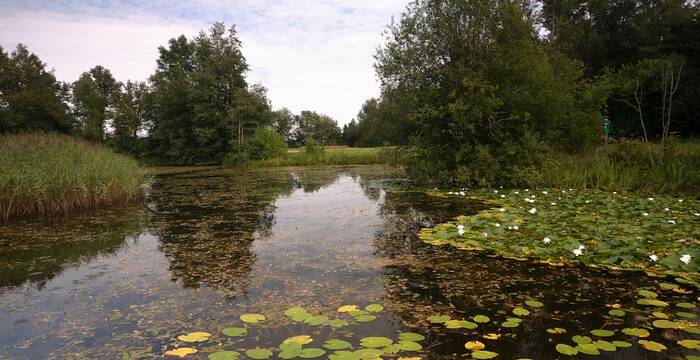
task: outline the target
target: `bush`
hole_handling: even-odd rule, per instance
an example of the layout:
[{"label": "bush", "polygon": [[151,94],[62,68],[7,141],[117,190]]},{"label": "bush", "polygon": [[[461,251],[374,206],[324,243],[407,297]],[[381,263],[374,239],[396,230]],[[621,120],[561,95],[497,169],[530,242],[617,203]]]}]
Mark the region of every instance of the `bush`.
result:
[{"label": "bush", "polygon": [[280,156],[286,153],[286,144],[284,138],[279,134],[270,128],[266,127],[258,127],[255,131],[252,138],[247,142],[245,151],[248,159],[255,160],[265,160]]},{"label": "bush", "polygon": [[0,135],[0,217],[4,222],[9,219],[30,216],[59,214],[128,202],[139,197],[141,187],[144,182],[145,171],[134,160],[122,155],[116,154],[101,145],[95,145],[64,135],[38,133],[18,135]]}]

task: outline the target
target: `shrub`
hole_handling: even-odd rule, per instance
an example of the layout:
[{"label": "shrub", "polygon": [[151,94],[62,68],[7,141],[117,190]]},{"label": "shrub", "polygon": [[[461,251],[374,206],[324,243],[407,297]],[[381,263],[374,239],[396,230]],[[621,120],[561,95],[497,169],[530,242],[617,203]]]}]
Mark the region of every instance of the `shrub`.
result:
[{"label": "shrub", "polygon": [[245,151],[248,159],[255,160],[264,160],[283,155],[286,151],[286,142],[282,136],[270,128],[266,127],[258,127],[255,131],[252,138],[247,142]]}]

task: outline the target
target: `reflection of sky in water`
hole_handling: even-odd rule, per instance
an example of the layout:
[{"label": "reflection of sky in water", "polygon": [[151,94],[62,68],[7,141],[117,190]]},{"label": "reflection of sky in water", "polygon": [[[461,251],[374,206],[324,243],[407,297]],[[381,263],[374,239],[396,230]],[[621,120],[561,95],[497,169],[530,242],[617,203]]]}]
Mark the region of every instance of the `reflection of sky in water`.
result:
[{"label": "reflection of sky in water", "polygon": [[[463,343],[487,332],[503,332],[503,338],[496,345],[503,358],[529,357],[540,359],[554,358],[553,346],[544,329],[563,326],[571,331],[564,338],[610,324],[605,305],[616,302],[633,309],[638,286],[655,286],[653,280],[636,275],[614,276],[586,269],[556,269],[443,247],[437,249],[416,241],[414,234],[421,225],[473,211],[479,204],[455,202],[409,193],[387,193],[373,180],[389,176],[376,167],[361,167],[340,172],[336,169],[222,171],[159,177],[145,207],[105,211],[46,226],[19,224],[4,228],[0,241],[0,356],[35,359],[81,352],[89,358],[119,358],[124,351],[145,348],[159,355],[184,331],[203,330],[218,334],[222,327],[241,324],[237,316],[243,312],[261,312],[272,318],[272,327],[251,329],[250,340],[260,336],[260,343],[246,340],[230,345],[234,349],[277,345],[281,339],[294,334],[319,332],[317,337],[334,336],[327,328],[275,325],[284,320],[280,313],[290,305],[300,305],[331,315],[339,304],[381,302],[388,308],[378,320],[352,328],[358,337],[370,335],[393,336],[399,328],[428,334],[426,358],[449,359],[464,352]],[[473,331],[440,329],[423,322],[426,316],[437,312],[465,318],[482,313],[497,321]],[[530,316],[518,330],[508,333],[497,325],[527,298],[539,299],[547,305]],[[635,346],[632,350],[600,355],[598,359],[663,359],[682,352],[676,348],[655,356]],[[638,326],[648,315],[642,311],[624,320],[620,326]],[[652,338],[688,336],[652,330]],[[694,300],[693,295],[676,294],[674,300]]]}]

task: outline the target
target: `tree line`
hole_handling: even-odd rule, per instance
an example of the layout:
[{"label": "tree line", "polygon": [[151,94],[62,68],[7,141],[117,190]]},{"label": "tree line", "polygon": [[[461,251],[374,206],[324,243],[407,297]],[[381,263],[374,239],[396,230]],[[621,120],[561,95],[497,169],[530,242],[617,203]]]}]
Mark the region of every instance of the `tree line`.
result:
[{"label": "tree line", "polygon": [[42,61],[21,43],[9,54],[0,47],[0,133],[41,131],[71,134],[96,143],[103,143],[120,152],[166,164],[220,163],[225,156],[247,157],[251,153],[249,145],[255,136],[280,140],[282,145],[301,146],[309,137],[322,144],[335,144],[341,142],[341,131],[336,121],[328,116],[310,110],[295,114],[286,109],[273,110],[264,85],[247,83],[246,77],[249,67],[242,53],[242,45],[233,26],[227,29],[222,23],[214,23],[210,29],[191,39],[181,36],[169,40],[166,46],[160,47],[155,73],[146,81],[118,82],[107,67],[96,66],[85,72],[73,83],[59,82]]},{"label": "tree line", "polygon": [[519,1],[509,0],[415,0],[386,28],[384,41],[375,54],[375,69],[381,84],[381,96],[366,101],[355,120],[344,127],[343,141],[350,146],[402,145],[408,154],[407,169],[418,179],[467,185],[513,185],[533,176],[552,153],[574,153],[602,143],[604,118],[613,124],[606,129],[611,137],[642,139],[651,153],[650,141],[656,140],[662,143],[672,137],[694,137],[700,133],[700,19],[698,2],[675,0],[566,0]]}]

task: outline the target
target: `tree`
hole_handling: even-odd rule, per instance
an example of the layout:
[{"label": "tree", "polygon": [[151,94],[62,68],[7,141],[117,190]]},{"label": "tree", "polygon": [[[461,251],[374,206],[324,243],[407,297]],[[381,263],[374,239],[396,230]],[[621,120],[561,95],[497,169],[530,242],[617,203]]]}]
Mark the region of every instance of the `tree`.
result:
[{"label": "tree", "polygon": [[294,125],[295,117],[291,111],[286,108],[281,109],[272,112],[271,116],[272,126],[273,130],[282,136],[288,144],[292,141],[291,134],[292,136],[292,129]]},{"label": "tree", "polygon": [[82,131],[83,137],[91,141],[98,142],[104,142],[106,128],[109,122],[114,103],[120,89],[121,85],[114,79],[109,70],[101,66],[95,66],[87,72],[83,73],[80,77],[73,85],[73,97],[74,113]]},{"label": "tree", "polygon": [[236,102],[237,106],[230,109],[230,117],[232,121],[233,134],[232,135],[232,143],[234,151],[240,151],[244,150],[246,140],[251,137],[258,127],[270,125],[272,120],[271,115],[271,106],[267,96],[267,89],[260,84],[255,84],[248,88],[242,88],[237,91]]},{"label": "tree", "polygon": [[135,82],[127,81],[122,92],[117,93],[114,106],[113,131],[110,143],[118,152],[133,154],[137,154],[142,151],[139,138],[139,131],[144,129],[148,121],[149,101],[149,94],[147,85],[143,82]]},{"label": "tree", "polygon": [[52,72],[46,70],[46,65],[34,54],[29,51],[26,46],[19,44],[15,50],[9,56],[0,46],[0,133],[34,130],[55,131],[69,134],[72,130],[72,125],[67,114],[67,103],[62,101],[63,88],[56,80]]},{"label": "tree", "polygon": [[336,144],[340,142],[341,138],[341,130],[336,121],[330,117],[313,111],[302,111],[296,118],[296,123],[293,132],[294,142],[296,146],[300,146],[304,144],[307,138],[311,138],[322,145]]}]

